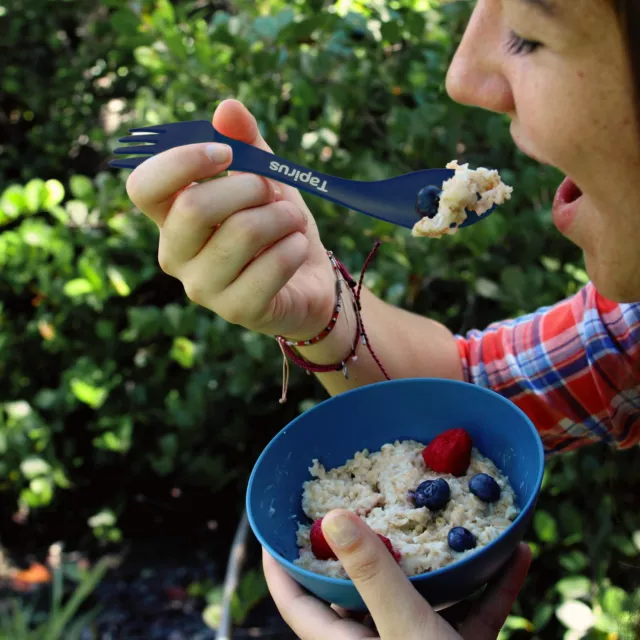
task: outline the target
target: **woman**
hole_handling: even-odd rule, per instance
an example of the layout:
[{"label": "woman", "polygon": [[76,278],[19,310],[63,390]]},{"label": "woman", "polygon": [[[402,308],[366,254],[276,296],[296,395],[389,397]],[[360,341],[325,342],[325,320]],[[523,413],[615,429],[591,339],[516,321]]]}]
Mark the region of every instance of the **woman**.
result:
[{"label": "woman", "polygon": [[[390,378],[438,376],[465,380],[498,390],[526,411],[538,427],[548,453],[567,450],[600,439],[625,448],[640,441],[640,413],[638,353],[640,346],[640,180],[639,92],[640,82],[640,7],[634,0],[478,0],[463,40],[449,70],[446,87],[453,100],[509,115],[514,142],[526,153],[567,173],[553,204],[557,229],[583,249],[591,282],[575,297],[516,321],[506,321],[464,337],[452,335],[443,325],[390,306],[364,290],[362,298],[362,316],[366,330]],[[231,322],[294,342],[308,340],[323,332],[335,309],[335,276],[311,213],[299,193],[290,187],[275,185],[254,175],[238,174],[194,185],[195,181],[223,172],[230,161],[230,149],[222,145],[191,145],[157,155],[132,172],[127,186],[130,197],[160,228],[159,260],[163,270],[181,280],[189,297]],[[415,593],[368,530],[346,513],[334,512],[325,518],[324,531],[367,601],[382,638],[458,638]],[[304,366],[335,365],[336,370],[317,374],[331,395],[384,378],[373,356],[362,348],[349,364],[348,380],[337,370],[352,349],[355,312],[345,304],[332,331],[316,345],[297,347]],[[301,638],[371,638],[371,632],[304,595],[267,556],[264,566],[272,593],[285,618]],[[506,588],[493,593],[462,631],[467,638],[494,637],[527,571],[529,556],[521,549]],[[214,124],[222,133],[268,150],[251,115],[236,101],[225,101],[214,114]]]}]

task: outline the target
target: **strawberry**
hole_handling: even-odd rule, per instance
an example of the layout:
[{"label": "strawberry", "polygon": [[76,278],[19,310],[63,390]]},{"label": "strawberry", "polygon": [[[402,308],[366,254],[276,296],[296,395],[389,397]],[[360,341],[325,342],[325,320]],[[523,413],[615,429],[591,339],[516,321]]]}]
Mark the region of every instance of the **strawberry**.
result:
[{"label": "strawberry", "polygon": [[312,551],[316,557],[321,560],[337,559],[337,557],[327,542],[322,529],[322,519],[318,519],[313,522],[310,533],[310,538]]},{"label": "strawberry", "polygon": [[[312,523],[310,534],[310,538],[312,551],[316,557],[321,560],[338,559],[326,540],[322,530],[322,519],[317,519]],[[397,562],[399,562],[401,555],[393,547],[391,541],[386,537],[380,534],[376,534],[384,544]]]},{"label": "strawberry", "polygon": [[385,545],[396,561],[396,562],[400,562],[401,554],[394,549],[390,539],[380,534],[377,534],[380,539]]},{"label": "strawberry", "polygon": [[428,444],[422,452],[423,459],[427,466],[438,473],[449,473],[455,476],[461,476],[465,474],[470,464],[472,447],[472,441],[470,436],[463,428],[456,428],[441,433]]}]

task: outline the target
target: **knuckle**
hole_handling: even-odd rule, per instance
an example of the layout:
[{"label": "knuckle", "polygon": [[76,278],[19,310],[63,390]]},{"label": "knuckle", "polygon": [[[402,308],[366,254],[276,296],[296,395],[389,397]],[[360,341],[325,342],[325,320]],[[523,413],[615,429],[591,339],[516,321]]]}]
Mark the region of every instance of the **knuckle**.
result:
[{"label": "knuckle", "polygon": [[279,252],[275,258],[275,268],[277,273],[277,277],[280,278],[284,277],[287,274],[294,268],[294,257],[288,252]]},{"label": "knuckle", "polygon": [[205,306],[204,302],[205,300],[205,291],[202,283],[192,279],[188,279],[183,281],[183,286],[186,294],[189,299],[194,303],[201,306]]},{"label": "knuckle", "polygon": [[264,234],[259,218],[254,214],[250,212],[246,212],[244,215],[235,215],[233,219],[235,228],[234,230],[240,240],[243,244],[254,245],[260,243]]},{"label": "knuckle", "polygon": [[303,215],[300,209],[295,204],[288,201],[283,200],[273,204],[287,216],[295,223],[299,223],[302,219]]},{"label": "knuckle", "polygon": [[273,189],[267,179],[256,174],[244,174],[249,181],[249,188],[256,199],[261,203],[267,202],[271,197],[273,193]]},{"label": "knuckle", "polygon": [[178,214],[182,222],[189,224],[202,219],[201,203],[198,195],[198,191],[192,187],[188,187],[177,196],[172,208],[173,211]]},{"label": "knuckle", "polygon": [[128,195],[130,199],[136,207],[142,209],[141,204],[140,190],[139,186],[138,177],[138,168],[131,172],[126,181],[125,188]]},{"label": "knuckle", "polygon": [[168,275],[172,275],[172,262],[170,256],[170,252],[167,251],[165,244],[161,242],[158,249],[158,263],[161,270]]},{"label": "knuckle", "polygon": [[165,273],[175,277],[179,267],[175,260],[174,252],[172,250],[171,243],[162,229],[160,231],[158,249],[157,254],[157,258],[160,269]]},{"label": "knuckle", "polygon": [[220,314],[224,317],[225,320],[231,324],[245,326],[249,323],[248,322],[246,310],[242,309],[239,306],[235,305],[224,310],[224,312]]},{"label": "knuckle", "polygon": [[278,252],[275,260],[277,269],[281,277],[285,276],[298,269],[304,260],[308,243],[307,239],[301,232],[296,232],[287,237],[287,251],[282,251]]}]

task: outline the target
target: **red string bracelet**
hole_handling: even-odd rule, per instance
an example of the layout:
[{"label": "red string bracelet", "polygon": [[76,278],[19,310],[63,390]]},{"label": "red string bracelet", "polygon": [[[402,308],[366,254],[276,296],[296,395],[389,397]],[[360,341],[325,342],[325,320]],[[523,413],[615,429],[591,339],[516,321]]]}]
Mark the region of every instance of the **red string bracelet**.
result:
[{"label": "red string bracelet", "polygon": [[291,346],[300,346],[317,343],[329,334],[337,321],[337,316],[334,312],[335,319],[328,332],[323,337],[322,335],[327,329],[320,333],[321,338],[310,341],[305,341],[301,344],[293,343],[280,336],[275,336],[283,355],[283,380],[282,395],[280,399],[281,404],[286,403],[289,380],[289,358],[298,366],[304,369],[309,373],[324,373],[342,371],[348,380],[349,375],[347,363],[357,361],[357,347],[359,342],[366,346],[380,370],[388,381],[390,378],[384,367],[372,348],[363,323],[361,312],[361,297],[364,275],[380,245],[381,241],[376,241],[364,264],[359,281],[355,281],[343,264],[328,251],[328,255],[337,270],[338,281],[341,275],[347,283],[353,299],[353,306],[356,318],[356,333],[351,351],[344,359],[337,363],[324,365],[314,363],[302,357],[293,350]]}]

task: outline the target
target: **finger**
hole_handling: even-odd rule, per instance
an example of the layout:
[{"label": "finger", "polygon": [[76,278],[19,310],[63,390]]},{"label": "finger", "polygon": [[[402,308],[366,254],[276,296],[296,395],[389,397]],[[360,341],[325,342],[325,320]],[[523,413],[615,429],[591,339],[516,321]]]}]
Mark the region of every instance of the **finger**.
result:
[{"label": "finger", "polygon": [[459,627],[459,631],[465,640],[495,640],[503,626],[526,579],[532,560],[531,549],[525,544],[520,544],[500,579],[491,587],[474,608],[471,614]]},{"label": "finger", "polygon": [[263,568],[268,587],[272,597],[280,613],[285,621],[301,640],[355,640],[372,639],[371,631],[354,621],[342,618],[328,606],[303,590],[301,586],[263,549]]},{"label": "finger", "polygon": [[199,143],[177,147],[160,153],[147,159],[129,175],[126,186],[127,192],[133,203],[160,227],[177,194],[194,182],[215,176],[226,170],[232,159],[232,151],[228,145],[205,143]]},{"label": "finger", "polygon": [[[213,125],[222,134],[233,139],[239,140],[268,152],[274,153],[261,134],[256,119],[242,103],[234,99],[229,99],[221,102],[214,114]],[[298,190],[280,183],[273,183],[281,191],[282,196],[301,206],[305,203]],[[275,197],[280,197],[277,193]]]},{"label": "finger", "polygon": [[175,276],[178,266],[192,259],[205,245],[216,227],[236,212],[273,202],[274,196],[268,182],[259,176],[250,174],[224,177],[217,180],[193,185],[178,194],[162,226],[159,250],[159,259],[162,269]]},{"label": "finger", "polygon": [[308,240],[302,233],[296,232],[287,236],[264,251],[242,271],[240,275],[222,292],[211,290],[209,282],[202,279],[202,269],[209,269],[208,262],[202,253],[186,265],[181,275],[181,279],[188,297],[197,304],[208,307],[207,302],[213,298],[217,298],[215,311],[229,322],[241,325],[254,330],[263,330],[271,321],[275,312],[273,301],[278,292],[282,289],[306,260],[308,249]]},{"label": "finger", "polygon": [[357,611],[346,609],[332,603],[331,607],[341,618],[348,619],[355,621],[374,630],[376,629],[371,616],[368,612]]},{"label": "finger", "polygon": [[322,528],[326,538],[361,595],[371,615],[382,638],[401,638],[408,640],[419,637],[437,637],[442,640],[456,637],[452,629],[442,621],[424,599],[416,591],[393,557],[375,534],[356,514],[343,510],[334,510],[323,518]]},{"label": "finger", "polygon": [[[295,205],[287,201],[276,203],[239,212],[229,217],[219,228],[197,255],[198,265],[192,271],[206,267],[208,285],[212,295],[223,290],[233,283],[254,258],[282,239],[293,233],[304,233],[307,225],[307,219]],[[172,260],[176,251],[172,248]]]}]

